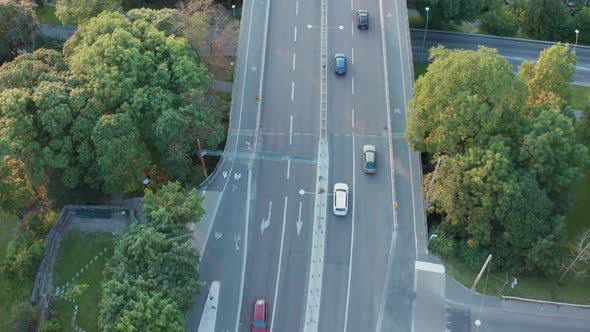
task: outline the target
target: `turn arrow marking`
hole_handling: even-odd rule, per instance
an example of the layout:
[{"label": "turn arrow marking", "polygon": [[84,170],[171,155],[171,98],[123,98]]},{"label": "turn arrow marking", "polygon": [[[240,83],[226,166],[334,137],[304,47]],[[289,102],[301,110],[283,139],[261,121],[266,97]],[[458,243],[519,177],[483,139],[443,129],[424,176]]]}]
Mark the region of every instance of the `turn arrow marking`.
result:
[{"label": "turn arrow marking", "polygon": [[269,204],[269,208],[267,220],[263,218],[260,227],[261,231],[261,235],[263,235],[265,229],[269,227],[270,225],[270,221],[272,206],[272,201],[270,201]]}]

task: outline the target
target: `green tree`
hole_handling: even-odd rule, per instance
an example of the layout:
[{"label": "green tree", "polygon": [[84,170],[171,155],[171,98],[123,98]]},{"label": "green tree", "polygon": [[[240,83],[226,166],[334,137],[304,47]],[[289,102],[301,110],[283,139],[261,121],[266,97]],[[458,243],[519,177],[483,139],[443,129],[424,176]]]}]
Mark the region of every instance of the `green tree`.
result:
[{"label": "green tree", "polygon": [[414,88],[414,98],[411,102],[406,137],[415,150],[446,154],[462,153],[471,147],[487,145],[491,137],[504,134],[510,138],[511,133],[520,132],[524,126],[522,114],[524,110],[526,95],[526,88],[523,82],[514,78],[512,66],[493,49],[482,47],[476,51],[450,51],[442,47],[432,49],[430,57],[434,62],[430,65],[427,73],[418,79]]},{"label": "green tree", "polygon": [[544,40],[552,40],[559,41],[562,37],[567,35],[570,31],[566,31],[571,25],[571,18],[563,1],[559,0],[527,0],[523,16],[523,26],[526,33],[532,38]]},{"label": "green tree", "polygon": [[[589,7],[585,7],[581,10],[575,14],[572,25],[574,29],[582,30],[582,32],[578,34],[578,43],[581,44],[590,45],[590,34],[587,27],[590,27],[590,5]],[[575,34],[572,32],[570,40],[575,41]]]},{"label": "green tree", "polygon": [[62,332],[63,330],[63,328],[61,324],[58,320],[54,319],[53,319],[46,321],[43,325],[42,332]]},{"label": "green tree", "polygon": [[575,69],[576,59],[575,54],[570,52],[568,45],[557,44],[542,51],[536,64],[530,61],[522,62],[519,72],[520,77],[526,82],[529,91],[528,100],[528,105],[545,105],[564,109],[570,104],[571,94],[570,83],[573,79]]},{"label": "green tree", "polygon": [[[184,315],[170,299],[165,298],[158,294],[151,296],[144,293],[140,293],[138,299],[130,301],[117,322],[117,331],[139,331],[184,332]],[[106,332],[111,330],[105,329]]]},{"label": "green tree", "polygon": [[479,16],[484,6],[484,0],[425,0],[418,5],[417,8],[425,17],[425,8],[427,5],[430,9],[429,14],[429,18],[434,26],[447,22],[454,21],[472,20]]},{"label": "green tree", "polygon": [[104,11],[109,12],[122,10],[120,0],[58,0],[56,7],[56,15],[63,24],[83,24],[93,17],[94,17]]},{"label": "green tree", "polygon": [[152,225],[157,226],[163,224],[174,224],[181,225],[190,222],[198,222],[204,214],[204,210],[202,206],[203,198],[194,188],[186,193],[179,182],[170,182],[155,193],[148,189],[145,192],[143,204],[143,210]]},{"label": "green tree", "polygon": [[586,107],[582,111],[582,115],[580,119],[576,121],[575,128],[577,139],[577,141],[585,146],[590,149],[590,98],[587,99]]},{"label": "green tree", "polygon": [[0,38],[7,41],[13,53],[15,53],[19,50],[23,50],[31,52],[35,49],[35,37],[39,28],[37,19],[33,4],[30,0],[0,0]]},{"label": "green tree", "polygon": [[[153,227],[144,225],[133,225],[117,244],[108,272],[112,278],[104,284],[103,293],[100,309],[99,322],[105,331],[117,331],[120,323],[133,317],[144,324],[150,324],[150,322],[141,320],[147,318],[140,311],[150,299],[167,299],[163,304],[156,300],[149,310],[160,311],[167,317],[163,317],[173,328],[177,324],[184,325],[184,317],[174,312],[187,310],[191,304],[193,295],[198,291],[198,270],[199,258],[197,253],[189,243],[190,235],[183,226],[179,226],[174,236],[159,232]],[[129,302],[138,302],[137,306],[130,310]],[[172,311],[172,307],[178,308]]]},{"label": "green tree", "polygon": [[111,193],[117,193],[137,190],[142,187],[142,182],[146,175],[144,170],[149,168],[150,159],[149,154],[144,144],[141,142],[139,132],[128,114],[124,113],[110,115],[103,115],[94,128],[92,135],[92,140],[96,149],[96,157],[97,167],[101,175],[105,191]]},{"label": "green tree", "polygon": [[170,8],[165,8],[158,10],[147,8],[140,8],[138,9],[133,9],[127,12],[127,16],[131,22],[142,20],[147,22],[158,30],[164,32],[168,36],[175,33],[176,31],[174,23],[178,16],[178,10]]},{"label": "green tree", "polygon": [[34,307],[30,304],[26,302],[16,302],[12,307],[12,313],[11,331],[14,332],[31,331],[34,327],[35,322],[37,318],[37,313]]},{"label": "green tree", "polygon": [[513,36],[517,32],[519,27],[518,22],[518,17],[505,5],[498,3],[482,16],[481,21],[481,27],[486,31],[494,35],[501,36]]}]

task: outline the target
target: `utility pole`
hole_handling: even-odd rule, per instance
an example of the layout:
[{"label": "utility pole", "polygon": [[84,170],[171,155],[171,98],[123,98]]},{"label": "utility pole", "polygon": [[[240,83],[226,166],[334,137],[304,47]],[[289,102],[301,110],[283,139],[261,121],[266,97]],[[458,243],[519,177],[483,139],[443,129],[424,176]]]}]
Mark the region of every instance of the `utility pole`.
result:
[{"label": "utility pole", "polygon": [[201,139],[197,138],[197,142],[199,151],[199,155],[201,162],[203,170],[203,171],[206,178],[208,176],[204,161],[203,154],[202,156],[202,151],[201,147],[200,140]]},{"label": "utility pole", "polygon": [[575,30],[576,36],[574,48],[574,52],[575,52],[577,45],[578,41],[578,37],[580,30],[576,29]]},{"label": "utility pole", "polygon": [[426,24],[424,33],[422,49],[424,49],[425,44],[425,40],[427,32],[428,27],[429,15],[428,16],[430,8],[429,7],[425,7],[426,13]]},{"label": "utility pole", "polygon": [[435,178],[437,174],[441,161],[441,157],[439,157],[434,171],[431,180],[426,196],[425,201],[428,202],[428,199],[430,194],[432,190],[432,187],[434,183]]},{"label": "utility pole", "polygon": [[489,263],[491,261],[492,255],[490,254],[486,260],[475,281],[472,287],[471,288],[472,291],[476,289],[475,288],[480,279]]}]

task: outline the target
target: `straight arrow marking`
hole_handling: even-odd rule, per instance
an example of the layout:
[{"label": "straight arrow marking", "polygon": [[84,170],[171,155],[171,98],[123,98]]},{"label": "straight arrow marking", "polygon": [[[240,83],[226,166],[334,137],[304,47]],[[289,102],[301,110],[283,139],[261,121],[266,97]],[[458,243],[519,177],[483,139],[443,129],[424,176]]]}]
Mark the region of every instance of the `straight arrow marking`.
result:
[{"label": "straight arrow marking", "polygon": [[301,220],[301,216],[302,202],[299,202],[299,212],[298,221],[296,222],[297,230],[297,234],[299,237],[301,229],[302,225],[303,224]]}]

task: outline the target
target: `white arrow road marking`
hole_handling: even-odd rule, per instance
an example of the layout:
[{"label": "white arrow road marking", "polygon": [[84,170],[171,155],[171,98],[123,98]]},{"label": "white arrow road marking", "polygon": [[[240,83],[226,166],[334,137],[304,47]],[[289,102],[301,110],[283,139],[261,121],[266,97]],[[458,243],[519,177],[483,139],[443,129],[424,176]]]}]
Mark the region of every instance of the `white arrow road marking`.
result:
[{"label": "white arrow road marking", "polygon": [[234,178],[237,182],[241,177],[241,173],[234,173]]},{"label": "white arrow road marking", "polygon": [[302,202],[299,202],[299,212],[298,221],[296,222],[297,230],[297,234],[299,237],[301,229],[302,225],[303,224],[301,220],[301,216]]},{"label": "white arrow road marking", "polygon": [[397,114],[401,114],[401,110],[398,108],[394,108],[394,113]]},{"label": "white arrow road marking", "polygon": [[215,232],[215,236],[214,234],[215,240],[219,240],[222,236],[222,233],[220,232]]},{"label": "white arrow road marking", "polygon": [[227,177],[228,173],[227,171],[223,171],[223,173],[222,174],[224,179]]},{"label": "white arrow road marking", "polygon": [[267,219],[264,219],[263,217],[260,228],[261,230],[261,235],[263,235],[265,229],[269,227],[270,225],[270,221],[272,206],[272,201],[270,201],[269,204],[269,208],[268,215]]}]

